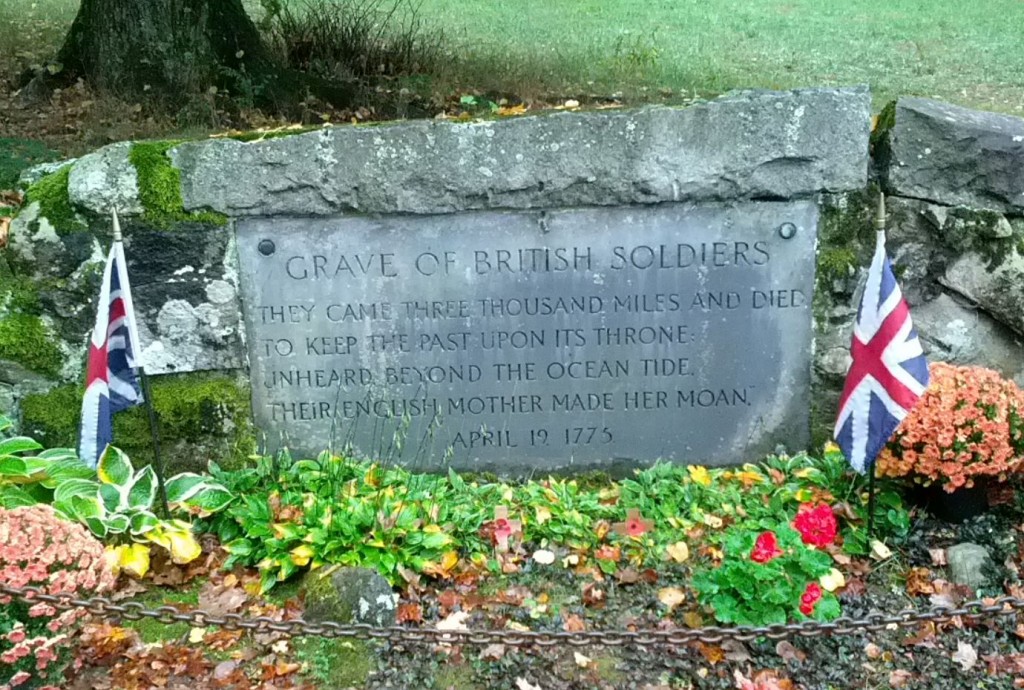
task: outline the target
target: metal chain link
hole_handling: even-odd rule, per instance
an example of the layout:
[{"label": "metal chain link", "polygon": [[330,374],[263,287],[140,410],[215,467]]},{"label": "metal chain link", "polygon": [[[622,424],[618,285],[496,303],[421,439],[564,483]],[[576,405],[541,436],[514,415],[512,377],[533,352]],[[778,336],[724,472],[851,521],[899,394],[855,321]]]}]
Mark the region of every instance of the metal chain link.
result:
[{"label": "metal chain link", "polygon": [[13,597],[28,602],[51,604],[61,610],[81,608],[104,619],[135,620],[150,618],[164,624],[188,623],[196,627],[216,626],[229,630],[245,630],[282,633],[289,636],[307,635],[411,643],[486,645],[496,643],[512,646],[623,646],[682,645],[692,642],[719,643],[729,640],[745,642],[759,638],[816,637],[826,635],[841,635],[911,626],[924,622],[945,622],[957,617],[976,619],[1009,615],[1024,611],[1024,599],[1006,596],[991,601],[973,600],[957,608],[935,607],[925,610],[908,609],[892,614],[873,612],[862,618],[841,617],[828,622],[811,621],[763,626],[711,626],[665,630],[599,630],[575,632],[550,631],[480,630],[441,630],[436,628],[376,627],[367,624],[315,623],[301,619],[279,620],[264,616],[248,617],[237,614],[213,615],[200,609],[183,612],[169,605],[147,610],[142,603],[129,601],[118,603],[104,597],[81,599],[66,595],[48,595],[39,587],[16,588],[0,585],[0,595]]}]

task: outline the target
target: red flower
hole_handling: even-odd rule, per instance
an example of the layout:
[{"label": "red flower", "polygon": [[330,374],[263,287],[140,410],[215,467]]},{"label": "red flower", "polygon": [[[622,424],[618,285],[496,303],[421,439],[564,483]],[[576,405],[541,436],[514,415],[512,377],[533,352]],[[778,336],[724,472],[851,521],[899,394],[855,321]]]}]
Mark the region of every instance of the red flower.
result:
[{"label": "red flower", "polygon": [[793,526],[801,535],[803,543],[821,548],[831,545],[835,541],[838,527],[836,519],[830,506],[823,504],[811,509],[808,505],[802,506],[793,522]]},{"label": "red flower", "polygon": [[758,563],[766,563],[778,556],[782,555],[782,551],[778,548],[777,538],[774,532],[768,531],[761,534],[756,541],[750,556],[752,560]]},{"label": "red flower", "polygon": [[822,598],[823,594],[822,587],[816,582],[812,582],[807,585],[804,593],[801,597],[800,610],[804,615],[809,617],[813,615],[817,602]]},{"label": "red flower", "polygon": [[652,529],[653,523],[644,519],[639,510],[635,508],[628,509],[625,521],[613,524],[613,530],[620,535],[632,537],[639,537]]}]

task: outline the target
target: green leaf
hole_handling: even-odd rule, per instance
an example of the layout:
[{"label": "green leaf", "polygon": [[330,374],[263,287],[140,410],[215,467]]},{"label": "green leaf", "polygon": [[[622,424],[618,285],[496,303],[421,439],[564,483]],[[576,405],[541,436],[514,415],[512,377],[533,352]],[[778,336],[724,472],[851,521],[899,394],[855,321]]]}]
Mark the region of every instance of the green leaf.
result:
[{"label": "green leaf", "polygon": [[152,530],[160,524],[159,519],[152,513],[148,511],[139,511],[131,516],[129,529],[132,535],[138,536]]},{"label": "green leaf", "polygon": [[110,516],[104,521],[108,532],[118,534],[123,533],[128,530],[130,523],[128,516],[123,514],[116,514]]},{"label": "green leaf", "polygon": [[18,507],[35,505],[37,502],[31,495],[19,487],[13,486],[0,485],[0,507],[10,509]]},{"label": "green leaf", "polygon": [[244,557],[253,554],[253,543],[243,537],[230,542],[224,545],[225,550],[231,555]]},{"label": "green leaf", "polygon": [[204,477],[194,473],[181,473],[166,480],[165,487],[168,503],[180,503],[188,500],[199,491],[209,480]]},{"label": "green leaf", "polygon": [[0,456],[10,455],[42,449],[42,445],[30,438],[20,436],[7,439],[0,440]]},{"label": "green leaf", "polygon": [[152,466],[147,466],[137,473],[127,492],[127,508],[138,510],[151,508],[155,500],[157,488],[157,478]]},{"label": "green leaf", "polygon": [[100,458],[97,469],[97,474],[101,482],[120,487],[125,486],[132,480],[134,469],[127,455],[116,447],[108,446]]},{"label": "green leaf", "polygon": [[119,512],[127,507],[122,487],[110,484],[100,484],[98,492],[99,496],[102,501],[106,511],[113,513]]},{"label": "green leaf", "polygon": [[56,488],[54,494],[54,502],[70,503],[72,496],[92,497],[96,499],[99,486],[97,482],[87,479],[72,478],[61,482]]},{"label": "green leaf", "polygon": [[200,492],[184,503],[190,507],[197,508],[207,513],[215,513],[224,509],[234,498],[231,492],[225,488],[217,484],[210,483]]},{"label": "green leaf", "polygon": [[97,495],[88,496],[84,495],[71,495],[68,502],[76,518],[80,521],[84,521],[89,518],[102,518],[105,514],[104,508]]},{"label": "green leaf", "polygon": [[7,477],[23,478],[29,476],[28,467],[24,459],[10,455],[6,456],[0,456],[0,479]]}]

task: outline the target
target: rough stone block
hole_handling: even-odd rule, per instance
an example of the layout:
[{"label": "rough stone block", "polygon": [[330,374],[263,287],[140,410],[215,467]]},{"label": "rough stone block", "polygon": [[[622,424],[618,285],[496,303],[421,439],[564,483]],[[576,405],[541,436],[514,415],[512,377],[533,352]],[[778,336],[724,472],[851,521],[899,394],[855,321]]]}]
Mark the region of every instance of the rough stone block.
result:
[{"label": "rough stone block", "polygon": [[1024,119],[1011,116],[968,109],[924,98],[901,98],[882,115],[884,130],[879,148],[882,179],[888,193],[933,201],[949,205],[962,205],[1016,214],[1024,213]]},{"label": "rough stone block", "polygon": [[741,92],[688,108],[652,107],[639,110],[574,112],[473,122],[418,121],[381,126],[337,127],[306,134],[247,143],[228,139],[185,143],[169,152],[175,165],[181,169],[185,210],[211,209],[232,216],[271,215],[335,215],[343,212],[428,214],[479,209],[516,209],[631,204],[683,201],[804,198],[822,191],[838,192],[859,189],[866,185],[870,98],[866,88],[825,88],[778,92]]}]

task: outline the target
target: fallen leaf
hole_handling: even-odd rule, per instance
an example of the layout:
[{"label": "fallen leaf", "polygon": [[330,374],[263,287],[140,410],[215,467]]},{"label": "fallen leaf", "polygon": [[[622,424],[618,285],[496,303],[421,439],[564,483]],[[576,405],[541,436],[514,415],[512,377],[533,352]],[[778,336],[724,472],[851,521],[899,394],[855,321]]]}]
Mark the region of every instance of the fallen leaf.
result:
[{"label": "fallen leaf", "polygon": [[872,540],[870,547],[872,557],[879,561],[888,559],[892,557],[892,552],[885,544],[877,540]]},{"label": "fallen leaf", "polygon": [[947,564],[947,550],[943,548],[930,548],[928,549],[931,559],[932,565],[937,567],[946,566]]},{"label": "fallen leaf", "polygon": [[905,646],[922,646],[930,648],[935,648],[934,640],[936,633],[936,628],[934,622],[927,622],[919,625],[918,629],[916,633],[904,639],[901,644]]},{"label": "fallen leaf", "polygon": [[685,601],[685,594],[682,589],[674,587],[668,587],[658,590],[658,600],[667,607],[670,612],[677,606]]},{"label": "fallen leaf", "polygon": [[578,100],[573,99],[569,99],[564,102],[564,107],[568,109],[579,108],[580,104]]},{"label": "fallen leaf", "polygon": [[516,684],[517,690],[543,690],[540,687],[532,684],[520,677],[516,677]]},{"label": "fallen leaf", "polygon": [[721,646],[701,642],[697,642],[696,645],[699,652],[709,664],[715,665],[725,659],[725,653]]},{"label": "fallen leaf", "polygon": [[188,638],[189,643],[194,644],[198,644],[202,642],[205,636],[206,632],[206,628],[200,627],[193,627],[190,631]]},{"label": "fallen leaf", "polygon": [[689,559],[689,550],[688,546],[684,541],[679,541],[666,547],[666,552],[672,560],[678,563],[682,563]]},{"label": "fallen leaf", "polygon": [[913,596],[922,595],[930,595],[935,593],[935,589],[932,583],[932,576],[931,571],[927,568],[919,567],[911,569],[907,576],[906,589],[907,593]]},{"label": "fallen leaf", "polygon": [[550,520],[552,516],[551,511],[547,507],[541,506],[536,506],[535,511],[536,521],[539,526]]},{"label": "fallen leaf", "polygon": [[683,616],[683,621],[686,626],[690,628],[698,628],[703,626],[704,622],[703,618],[699,612],[693,611],[687,611]]},{"label": "fallen leaf", "polygon": [[408,622],[411,623],[421,623],[423,619],[422,607],[419,603],[411,602],[407,602],[399,605],[396,615],[396,622],[400,624]]},{"label": "fallen leaf", "polygon": [[236,661],[227,660],[219,663],[213,670],[212,674],[214,680],[221,681],[226,679],[235,671],[238,666]]},{"label": "fallen leaf", "polygon": [[444,631],[463,631],[468,629],[466,621],[469,617],[469,613],[462,611],[457,611],[452,613],[436,624],[436,629]]},{"label": "fallen leaf", "polygon": [[227,580],[217,583],[211,580],[204,584],[199,593],[198,608],[205,611],[214,617],[221,617],[227,614],[238,612],[250,597],[243,588],[236,586],[225,586]]},{"label": "fallen leaf", "polygon": [[972,669],[978,661],[978,654],[972,645],[963,641],[958,641],[958,646],[957,651],[953,653],[952,660],[960,665],[962,670],[966,672]]},{"label": "fallen leaf", "polygon": [[725,660],[739,663],[751,661],[751,656],[746,646],[741,642],[737,640],[727,640],[722,643],[721,647],[725,654]]},{"label": "fallen leaf", "polygon": [[867,643],[864,649],[866,655],[869,659],[873,660],[877,659],[882,656],[883,650],[874,643]]},{"label": "fallen leaf", "polygon": [[846,585],[845,577],[843,575],[838,569],[832,568],[829,573],[822,576],[819,581],[822,588],[829,592],[834,592]]},{"label": "fallen leaf", "polygon": [[507,649],[504,644],[494,643],[485,647],[481,652],[481,659],[492,661],[497,661],[503,658]]},{"label": "fallen leaf", "polygon": [[274,643],[271,647],[272,651],[277,654],[286,654],[289,650],[289,643],[287,639],[283,639]]},{"label": "fallen leaf", "polygon": [[806,653],[799,649],[789,642],[785,640],[780,640],[776,646],[776,653],[784,660],[788,662],[791,661],[801,662],[805,661],[807,657]]},{"label": "fallen leaf", "polygon": [[583,586],[582,597],[584,605],[592,607],[603,607],[605,603],[606,597],[605,593],[595,582],[590,582]]},{"label": "fallen leaf", "polygon": [[896,669],[890,673],[888,681],[889,687],[898,689],[905,687],[909,681],[913,679],[914,674],[909,671],[901,669]]},{"label": "fallen leaf", "polygon": [[574,614],[570,614],[565,617],[563,623],[563,630],[570,632],[580,632],[586,629],[585,621],[578,615]]},{"label": "fallen leaf", "polygon": [[621,552],[620,547],[608,545],[603,545],[594,551],[594,557],[598,560],[604,560],[617,562],[621,557]]},{"label": "fallen leaf", "polygon": [[555,554],[551,551],[542,549],[535,552],[532,557],[534,561],[542,565],[551,565],[555,560]]},{"label": "fallen leaf", "polygon": [[574,658],[575,662],[579,667],[584,668],[588,668],[592,663],[592,659],[578,652],[574,652]]},{"label": "fallen leaf", "polygon": [[2,217],[0,220],[0,250],[4,249],[8,246],[9,230],[11,219],[7,217]]}]

